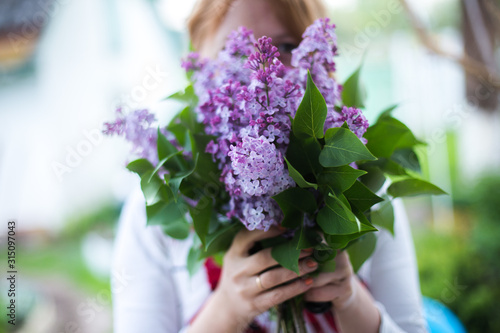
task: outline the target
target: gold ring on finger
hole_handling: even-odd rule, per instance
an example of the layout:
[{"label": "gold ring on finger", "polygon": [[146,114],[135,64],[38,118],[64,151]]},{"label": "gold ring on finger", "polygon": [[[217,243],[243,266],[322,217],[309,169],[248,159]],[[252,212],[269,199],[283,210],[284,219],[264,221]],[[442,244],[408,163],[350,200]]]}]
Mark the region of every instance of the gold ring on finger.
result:
[{"label": "gold ring on finger", "polygon": [[258,287],[262,290],[265,290],[265,288],[263,287],[260,275],[256,277],[256,283]]}]

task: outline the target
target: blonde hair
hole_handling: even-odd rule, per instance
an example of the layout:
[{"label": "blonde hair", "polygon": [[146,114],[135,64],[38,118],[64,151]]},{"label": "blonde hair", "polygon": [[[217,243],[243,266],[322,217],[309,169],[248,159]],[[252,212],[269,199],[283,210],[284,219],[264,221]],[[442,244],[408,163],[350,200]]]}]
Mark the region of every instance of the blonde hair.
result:
[{"label": "blonde hair", "polygon": [[[199,0],[189,18],[187,24],[192,45],[195,50],[200,50],[204,42],[214,36],[222,21],[233,4],[236,0]],[[302,39],[302,35],[306,28],[318,18],[325,16],[326,12],[321,0],[268,0],[278,19],[288,30],[292,37],[299,41]]]}]

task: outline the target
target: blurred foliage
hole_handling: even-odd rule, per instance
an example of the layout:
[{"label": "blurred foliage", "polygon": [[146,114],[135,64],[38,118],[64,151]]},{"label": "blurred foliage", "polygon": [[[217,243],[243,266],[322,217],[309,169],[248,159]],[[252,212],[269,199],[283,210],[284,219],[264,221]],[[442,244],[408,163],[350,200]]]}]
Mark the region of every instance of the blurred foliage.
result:
[{"label": "blurred foliage", "polygon": [[440,301],[449,307],[462,321],[470,333],[477,333],[500,332],[500,306],[498,300],[500,296],[500,262],[498,258],[500,254],[500,243],[498,239],[500,232],[500,175],[485,176],[469,194],[467,203],[462,197],[459,208],[455,210],[457,221],[466,221],[456,227],[453,232],[443,233],[438,232],[415,234],[415,241],[418,252],[419,270],[423,295],[431,297]]},{"label": "blurred foliage", "polygon": [[61,238],[79,240],[86,235],[89,231],[93,231],[107,235],[114,234],[114,230],[121,210],[121,205],[114,203],[108,203],[84,215],[75,216],[67,222],[61,234]]},{"label": "blurred foliage", "polygon": [[91,292],[98,291],[103,288],[108,288],[108,281],[99,278],[93,275],[86,265],[81,254],[80,243],[72,240],[62,240],[62,239],[38,247],[29,249],[25,248],[20,248],[17,256],[19,262],[22,267],[24,277],[32,276],[38,279],[54,277],[65,279],[72,282],[75,286],[84,291]]},{"label": "blurred foliage", "polygon": [[96,232],[111,239],[114,238],[115,228],[121,209],[121,205],[113,203],[105,203],[104,205],[86,214],[79,214],[69,220],[62,232],[55,238],[48,242],[43,242],[37,246],[27,247],[19,247],[17,255],[18,261],[22,266],[24,274],[34,276],[37,278],[44,277],[49,277],[54,274],[64,278],[74,283],[84,291],[94,292],[103,288],[108,288],[109,282],[93,275],[86,265],[81,252],[81,240],[90,232]]},{"label": "blurred foliage", "polygon": [[[29,235],[22,237],[18,235],[18,243],[16,257],[16,262],[19,267],[20,273],[19,277],[24,294],[22,300],[36,300],[43,295],[37,289],[45,283],[64,281],[73,286],[84,295],[93,295],[104,290],[110,290],[109,279],[94,275],[83,258],[82,251],[82,241],[89,232],[97,233],[111,240],[114,236],[117,222],[121,208],[121,204],[111,203],[105,203],[95,210],[83,215],[79,214],[70,219],[60,234],[55,236]],[[34,304],[32,301],[30,306],[18,309],[16,315],[18,329],[33,309]],[[6,332],[7,326],[6,322],[3,317],[0,321],[0,333]],[[5,295],[0,295],[0,305],[4,308],[6,300]]]},{"label": "blurred foliage", "polygon": [[[356,8],[337,8],[331,11],[331,16],[337,27],[337,31],[338,35],[350,40],[356,35],[364,32],[373,37],[380,37],[372,35],[388,34],[393,31],[402,30],[413,31],[406,12],[402,6],[399,0],[358,0]],[[459,29],[461,20],[460,9],[460,2],[456,1],[442,1],[434,3],[427,20],[428,28],[432,31],[438,31],[446,28]]]}]

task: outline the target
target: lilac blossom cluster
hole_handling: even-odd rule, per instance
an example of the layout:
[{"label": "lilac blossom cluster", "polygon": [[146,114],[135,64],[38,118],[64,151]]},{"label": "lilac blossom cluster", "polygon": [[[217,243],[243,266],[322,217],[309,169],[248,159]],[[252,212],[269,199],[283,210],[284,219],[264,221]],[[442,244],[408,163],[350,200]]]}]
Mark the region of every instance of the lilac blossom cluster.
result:
[{"label": "lilac blossom cluster", "polygon": [[249,230],[260,229],[267,230],[270,226],[278,224],[282,218],[280,209],[271,197],[295,185],[285,166],[284,157],[289,141],[291,126],[290,118],[294,116],[305,91],[308,71],[312,74],[315,83],[327,102],[328,114],[325,130],[332,127],[339,127],[346,121],[351,129],[361,138],[367,126],[366,120],[358,109],[345,108],[339,113],[333,107],[340,102],[341,87],[330,74],[335,70],[334,57],[337,53],[335,26],[329,23],[329,19],[319,19],[305,31],[302,42],[292,55],[292,68],[286,67],[279,59],[280,54],[270,38],[265,37],[255,40],[251,31],[242,27],[229,36],[225,47],[214,60],[201,59],[197,53],[190,54],[182,65],[192,76],[195,91],[199,99],[198,120],[204,124],[207,134],[218,138],[207,145],[206,151],[212,154],[221,172],[221,177],[231,198],[229,216],[239,218]]},{"label": "lilac blossom cluster", "polygon": [[341,115],[337,122],[335,127],[342,126],[343,123],[346,122],[352,132],[357,135],[364,144],[368,142],[363,136],[367,130],[369,126],[368,120],[366,119],[361,110],[353,107],[349,107],[343,106],[341,111]]},{"label": "lilac blossom cluster", "polygon": [[[191,75],[194,89],[199,101],[197,108],[197,120],[204,125],[205,133],[216,138],[208,143],[206,151],[212,155],[221,172],[221,178],[230,197],[228,216],[240,219],[248,229],[268,230],[271,226],[279,224],[282,218],[281,209],[271,197],[295,185],[284,163],[284,156],[289,142],[291,122],[305,92],[308,71],[310,71],[316,85],[324,97],[327,104],[327,117],[324,129],[341,126],[345,121],[351,130],[361,139],[369,124],[359,109],[343,107],[339,113],[334,106],[341,104],[341,87],[332,76],[335,66],[334,58],[337,54],[335,27],[328,19],[319,19],[305,31],[302,42],[292,53],[292,67],[286,67],[279,59],[280,54],[270,38],[262,37],[256,40],[251,31],[243,27],[231,33],[224,48],[215,59],[203,59],[196,53],[190,53],[181,66]],[[133,144],[133,153],[157,165],[158,159],[156,146],[157,130],[153,126],[154,116],[146,110],[138,110],[125,115],[119,108],[116,122],[105,124],[105,133],[109,135],[115,134],[123,136]]]},{"label": "lilac blossom cluster", "polygon": [[157,128],[152,126],[156,121],[155,116],[146,109],[136,110],[125,114],[120,107],[116,110],[117,116],[115,122],[105,123],[103,132],[107,135],[113,135],[124,136],[126,140],[132,143],[132,151],[134,155],[148,160],[153,164],[158,163],[157,144]]},{"label": "lilac blossom cluster", "polygon": [[291,127],[290,117],[293,117],[303,93],[303,88],[285,77],[289,70],[278,60],[279,52],[267,36],[255,41],[250,31],[241,27],[229,37],[226,47],[219,55],[217,59],[211,61],[201,60],[194,54],[183,65],[188,71],[194,68],[193,75],[194,87],[200,101],[197,109],[200,121],[205,125],[206,133],[218,138],[208,144],[206,151],[212,154],[221,171],[221,176],[230,195],[230,210],[227,215],[239,218],[249,230],[258,229],[268,230],[270,226],[278,224],[281,216],[280,209],[271,197],[294,185],[293,181],[284,165],[284,155],[289,139]]},{"label": "lilac blossom cluster", "polygon": [[334,109],[335,105],[341,100],[341,94],[342,88],[334,79],[332,75],[335,70],[335,62],[334,58],[337,54],[337,38],[335,32],[335,25],[330,23],[328,18],[317,19],[311,26],[309,26],[303,34],[303,39],[298,48],[292,51],[292,57],[291,64],[296,69],[292,72],[296,78],[295,80],[301,82],[304,87],[306,82],[307,74],[309,70],[315,83],[325,100],[328,110],[328,115],[325,124],[325,130],[332,127],[339,121],[339,115]]}]

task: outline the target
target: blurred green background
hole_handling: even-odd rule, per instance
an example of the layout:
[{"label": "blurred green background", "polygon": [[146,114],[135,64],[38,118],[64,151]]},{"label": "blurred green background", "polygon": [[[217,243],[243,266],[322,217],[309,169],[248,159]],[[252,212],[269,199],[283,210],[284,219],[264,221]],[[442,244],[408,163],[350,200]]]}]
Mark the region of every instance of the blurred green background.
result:
[{"label": "blurred green background", "polygon": [[[178,62],[189,48],[183,22],[195,1],[149,0],[121,0],[59,1],[3,0],[0,5],[0,217],[3,226],[1,242],[1,268],[5,267],[7,220],[16,219],[18,283],[16,332],[37,333],[81,332],[112,333],[110,274],[113,241],[122,204],[138,180],[124,169],[128,147],[119,140],[103,138],[100,132],[104,121],[112,119],[115,106],[120,104],[130,109],[145,106],[152,108],[161,122],[169,118],[176,107],[159,101],[185,84]],[[326,2],[337,29],[340,51],[337,76],[341,82],[364,60],[362,76],[368,93],[367,118],[374,120],[381,110],[398,102],[400,106],[394,114],[429,144],[419,151],[425,177],[450,193],[447,197],[405,200],[412,227],[419,267],[422,294],[437,300],[451,309],[471,332],[500,332],[500,260],[500,223],[500,109],[498,105],[500,8],[498,1],[462,0],[332,0]],[[6,280],[2,279],[0,301],[6,302]],[[2,314],[0,333],[8,329]],[[144,86],[145,78],[152,79],[153,85]]]}]

